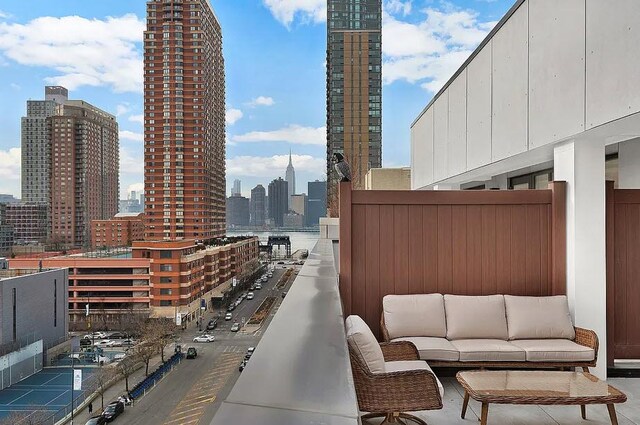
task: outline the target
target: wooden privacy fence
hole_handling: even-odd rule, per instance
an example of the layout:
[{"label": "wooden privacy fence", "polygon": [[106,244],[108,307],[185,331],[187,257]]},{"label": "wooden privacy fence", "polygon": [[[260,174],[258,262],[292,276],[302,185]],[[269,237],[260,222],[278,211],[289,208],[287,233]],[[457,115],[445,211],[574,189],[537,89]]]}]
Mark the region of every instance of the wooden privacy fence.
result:
[{"label": "wooden privacy fence", "polygon": [[607,246],[607,334],[608,362],[611,367],[615,359],[640,359],[640,189],[614,189],[614,182],[607,182]]},{"label": "wooden privacy fence", "polygon": [[552,182],[549,190],[490,191],[352,191],[350,183],[340,183],[340,288],[345,314],[357,314],[363,318],[378,336],[383,295],[391,294],[438,293],[475,295],[506,294],[540,296],[566,293],[566,182]]}]

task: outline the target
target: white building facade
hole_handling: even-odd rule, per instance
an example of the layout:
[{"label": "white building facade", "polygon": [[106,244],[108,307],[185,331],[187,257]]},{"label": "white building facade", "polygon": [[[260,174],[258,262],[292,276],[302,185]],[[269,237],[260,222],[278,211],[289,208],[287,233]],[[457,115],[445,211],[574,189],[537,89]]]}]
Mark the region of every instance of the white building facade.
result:
[{"label": "white building facade", "polygon": [[605,180],[615,180],[617,188],[640,189],[640,37],[640,3],[636,0],[564,0],[560,2],[541,0],[518,0],[477,49],[419,115],[411,126],[411,182],[413,190],[444,189],[545,189],[550,179],[567,181],[567,292],[576,325],[594,329],[601,340],[597,374],[606,375],[606,281]]}]

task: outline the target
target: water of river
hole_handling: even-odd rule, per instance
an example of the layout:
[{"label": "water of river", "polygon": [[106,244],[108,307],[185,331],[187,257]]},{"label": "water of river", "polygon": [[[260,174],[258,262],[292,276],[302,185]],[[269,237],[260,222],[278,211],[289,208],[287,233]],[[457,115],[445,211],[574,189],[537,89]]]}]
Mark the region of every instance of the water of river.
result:
[{"label": "water of river", "polygon": [[314,246],[319,238],[319,232],[243,232],[227,231],[228,236],[254,235],[259,237],[261,244],[266,244],[269,236],[289,236],[291,243],[291,247],[292,253],[299,249],[306,249],[310,251]]}]

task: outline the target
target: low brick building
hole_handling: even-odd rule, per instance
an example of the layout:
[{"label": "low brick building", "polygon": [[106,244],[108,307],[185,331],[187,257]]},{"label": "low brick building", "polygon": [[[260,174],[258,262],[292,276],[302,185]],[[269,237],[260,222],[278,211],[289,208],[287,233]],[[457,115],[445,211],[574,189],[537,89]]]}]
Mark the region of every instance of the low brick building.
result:
[{"label": "low brick building", "polygon": [[92,220],[91,225],[91,245],[92,249],[120,247],[127,246],[131,246],[132,242],[144,239],[144,226],[142,213],[120,213],[108,220]]}]

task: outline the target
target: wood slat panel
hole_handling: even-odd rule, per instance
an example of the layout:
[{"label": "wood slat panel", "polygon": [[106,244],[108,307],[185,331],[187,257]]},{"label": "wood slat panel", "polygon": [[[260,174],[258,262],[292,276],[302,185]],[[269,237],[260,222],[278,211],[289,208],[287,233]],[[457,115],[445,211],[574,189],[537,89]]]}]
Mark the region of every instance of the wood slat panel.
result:
[{"label": "wood slat panel", "polygon": [[483,206],[471,205],[467,207],[466,227],[467,233],[467,252],[466,287],[467,289],[466,294],[473,295],[483,295],[483,281],[484,277],[483,268],[483,247],[482,243],[483,227]]},{"label": "wood slat panel", "polygon": [[[626,344],[629,346],[640,346],[640,204],[627,205],[626,219],[627,223],[627,279],[626,283],[627,287],[625,301],[627,305],[626,310],[626,319],[627,323],[626,330]],[[631,352],[633,358],[640,358],[640,351]]]},{"label": "wood slat panel", "polygon": [[422,220],[423,224],[423,231],[422,235],[424,263],[423,278],[423,293],[438,293],[438,287],[438,206],[422,206],[422,212],[423,216]]},{"label": "wood slat panel", "polygon": [[538,206],[529,206],[526,207],[526,240],[525,247],[526,251],[525,258],[525,294],[538,296],[542,294],[542,280],[540,267],[541,245],[541,235],[542,229],[540,221],[540,212]]},{"label": "wood slat panel", "polygon": [[506,293],[517,295],[526,295],[526,252],[527,246],[526,229],[527,225],[526,216],[526,206],[515,205],[511,207],[511,253],[510,257],[511,277],[509,289]]},{"label": "wood slat panel", "polygon": [[367,205],[365,214],[366,220],[366,260],[366,322],[374,322],[379,317],[380,311],[380,235],[380,207],[377,205]]},{"label": "wood slat panel", "polygon": [[462,191],[458,190],[450,191],[392,191],[360,190],[352,192],[352,203],[367,205],[371,204],[386,205],[508,205],[551,204],[552,190],[541,190],[519,191],[508,190],[500,191]]},{"label": "wood slat panel", "polygon": [[394,216],[393,211],[393,206],[389,205],[383,205],[379,207],[380,209],[380,224],[379,228],[380,234],[380,244],[379,248],[382,252],[379,257],[380,265],[380,282],[381,298],[388,294],[395,294],[395,265],[394,256],[389,252],[390,248],[394,246],[394,226],[392,225]]},{"label": "wood slat panel", "polygon": [[452,206],[437,206],[437,215],[438,249],[437,253],[438,259],[438,285],[437,292],[444,293],[452,293],[453,289],[453,272],[452,268],[453,264],[452,243]]},{"label": "wood slat panel", "polygon": [[482,246],[481,250],[482,254],[482,294],[493,294],[497,293],[497,278],[496,269],[497,248],[496,240],[497,236],[496,229],[496,222],[497,218],[495,205],[486,205],[482,207]]},{"label": "wood slat panel", "polygon": [[423,241],[419,236],[423,234],[423,227],[422,206],[418,205],[410,205],[408,208],[408,228],[412,234],[415,232],[416,236],[408,237],[408,257],[409,263],[408,286],[408,293],[415,294],[423,293],[423,273],[425,256],[423,252]]},{"label": "wood slat panel", "polygon": [[409,237],[408,214],[408,205],[395,205],[393,222],[394,230],[394,250],[392,254],[394,256],[395,278],[395,294],[408,294],[409,264]]},{"label": "wood slat panel", "polygon": [[453,288],[451,293],[458,294],[464,294],[468,293],[467,280],[467,214],[467,206],[453,205],[451,213],[452,249],[452,282]]},{"label": "wood slat panel", "polygon": [[496,293],[511,293],[511,207],[500,205],[496,207]]},{"label": "wood slat panel", "polygon": [[626,321],[627,315],[626,311],[627,305],[626,301],[627,275],[627,239],[626,216],[626,205],[615,205],[615,287],[616,289],[615,294],[616,318],[614,336],[614,341],[617,346],[626,344],[626,338],[627,330]]},{"label": "wood slat panel", "polygon": [[[354,206],[352,214],[353,221],[352,226],[353,237],[352,238],[352,278],[354,283],[352,290],[351,314],[355,314],[365,318],[366,316],[366,289],[368,285],[366,277],[366,235],[368,231],[366,220],[366,206]],[[357,284],[361,282],[366,284]]]}]

